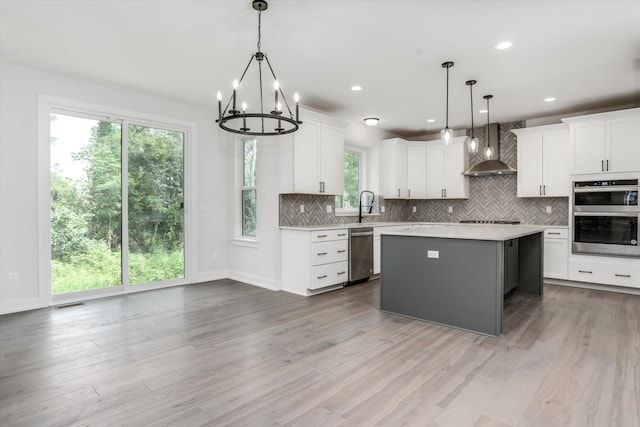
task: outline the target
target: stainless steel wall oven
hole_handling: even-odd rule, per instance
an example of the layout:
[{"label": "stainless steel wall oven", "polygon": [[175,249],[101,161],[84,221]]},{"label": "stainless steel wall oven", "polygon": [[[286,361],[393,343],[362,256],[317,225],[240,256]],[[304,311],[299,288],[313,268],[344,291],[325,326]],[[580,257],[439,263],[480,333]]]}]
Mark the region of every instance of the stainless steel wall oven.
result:
[{"label": "stainless steel wall oven", "polygon": [[640,253],[638,224],[640,217],[640,208],[638,204],[639,183],[638,179],[587,181],[573,182],[573,233],[572,252],[576,254],[592,254],[612,256],[635,257],[640,257]]}]

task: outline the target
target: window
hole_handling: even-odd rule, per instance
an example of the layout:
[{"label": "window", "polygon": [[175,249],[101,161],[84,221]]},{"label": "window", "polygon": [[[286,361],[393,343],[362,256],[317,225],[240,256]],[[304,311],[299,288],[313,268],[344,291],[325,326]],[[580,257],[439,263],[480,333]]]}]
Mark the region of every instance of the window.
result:
[{"label": "window", "polygon": [[336,209],[347,210],[355,210],[357,211],[359,203],[359,196],[362,185],[362,181],[361,177],[362,173],[362,164],[363,153],[352,151],[345,151],[344,156],[344,194],[341,196],[336,196],[335,205],[336,203]]},{"label": "window", "polygon": [[256,237],[256,223],[257,217],[256,194],[256,178],[257,142],[255,139],[242,141],[242,171],[241,198],[241,212],[242,236],[247,237]]}]

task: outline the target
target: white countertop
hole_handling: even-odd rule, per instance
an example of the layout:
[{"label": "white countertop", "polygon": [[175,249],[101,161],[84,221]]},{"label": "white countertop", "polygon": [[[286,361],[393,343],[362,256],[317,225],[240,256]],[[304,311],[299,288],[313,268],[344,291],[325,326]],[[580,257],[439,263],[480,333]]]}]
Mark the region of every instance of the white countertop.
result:
[{"label": "white countertop", "polygon": [[377,227],[400,226],[408,226],[424,224],[426,223],[406,222],[368,222],[364,223],[351,223],[339,224],[321,225],[299,226],[280,226],[281,230],[313,231],[331,230],[338,229],[345,229],[365,227]]},{"label": "white countertop", "polygon": [[503,241],[543,232],[549,226],[529,225],[510,225],[488,224],[461,224],[457,223],[449,224],[441,224],[428,224],[411,227],[399,230],[382,230],[380,234],[420,237],[429,237],[459,239],[474,240],[482,240]]}]

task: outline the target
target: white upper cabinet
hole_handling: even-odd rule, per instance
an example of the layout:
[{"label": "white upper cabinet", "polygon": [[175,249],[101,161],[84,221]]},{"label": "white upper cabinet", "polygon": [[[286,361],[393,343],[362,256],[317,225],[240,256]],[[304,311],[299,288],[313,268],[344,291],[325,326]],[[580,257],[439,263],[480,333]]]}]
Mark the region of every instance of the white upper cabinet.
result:
[{"label": "white upper cabinet", "polygon": [[640,108],[623,110],[565,119],[562,120],[570,125],[570,140],[571,174],[586,174],[616,172],[629,172],[640,171]]},{"label": "white upper cabinet", "polygon": [[381,172],[381,187],[384,197],[388,199],[400,198],[404,198],[408,197],[408,175],[407,171],[408,165],[408,150],[407,141],[399,138],[395,138],[382,141]]},{"label": "white upper cabinet", "polygon": [[426,147],[424,143],[412,143],[410,142],[407,148],[407,178],[408,198],[426,198],[426,173],[427,169],[426,160]]},{"label": "white upper cabinet", "polygon": [[344,191],[344,137],[342,129],[325,124],[306,120],[295,134],[294,163],[294,192],[299,193],[337,195],[342,195]]},{"label": "white upper cabinet", "polygon": [[567,125],[562,124],[511,130],[517,135],[517,151],[518,155],[517,164],[517,197],[568,197],[570,193],[570,186],[569,131]]},{"label": "white upper cabinet", "polygon": [[469,198],[469,178],[463,175],[464,170],[468,169],[469,162],[469,158],[465,142],[466,137],[455,137],[449,145],[445,145],[443,140],[428,142],[426,148],[426,168],[427,170],[426,197],[434,199],[449,198]]}]

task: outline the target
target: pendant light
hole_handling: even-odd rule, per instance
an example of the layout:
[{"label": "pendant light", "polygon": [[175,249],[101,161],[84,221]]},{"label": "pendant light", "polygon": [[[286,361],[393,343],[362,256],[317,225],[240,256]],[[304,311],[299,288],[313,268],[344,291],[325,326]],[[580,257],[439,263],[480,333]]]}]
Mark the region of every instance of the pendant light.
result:
[{"label": "pendant light", "polygon": [[[224,109],[222,107],[222,95],[219,91],[217,95],[218,103],[218,117],[216,121],[222,129],[233,133],[256,136],[270,136],[287,134],[297,131],[301,122],[299,118],[299,97],[297,92],[294,97],[295,105],[295,116],[293,114],[266,54],[261,51],[261,13],[269,8],[266,0],[252,0],[252,6],[258,13],[258,33],[257,52],[253,54],[242,75],[240,80],[234,80],[232,94]],[[238,110],[236,100],[238,92],[244,78],[255,58],[258,68],[258,92],[256,97],[259,110],[255,112],[247,112],[247,104],[242,102],[242,110]],[[267,64],[269,73],[273,78],[274,100],[273,109],[266,113],[263,104],[263,61]],[[283,103],[289,115],[283,114]],[[267,105],[267,111],[271,109]]]},{"label": "pendant light", "polygon": [[[486,140],[486,146],[484,150],[484,156],[485,160],[492,160],[494,155],[494,150],[490,143],[489,137],[489,133],[487,131]],[[487,130],[489,127],[490,122],[489,109],[489,100],[493,98],[493,95],[486,95],[482,98],[487,100]]]},{"label": "pendant light", "polygon": [[442,63],[442,67],[446,69],[446,77],[447,75],[446,84],[446,119],[445,128],[441,132],[441,136],[447,146],[449,144],[453,136],[453,131],[448,127],[449,93],[449,70],[455,63],[451,61],[446,62]]},{"label": "pendant light", "polygon": [[465,82],[470,87],[471,113],[471,137],[467,139],[467,144],[469,153],[478,153],[479,143],[478,138],[475,137],[474,120],[473,97],[472,86],[478,82],[475,80],[469,80]]}]

